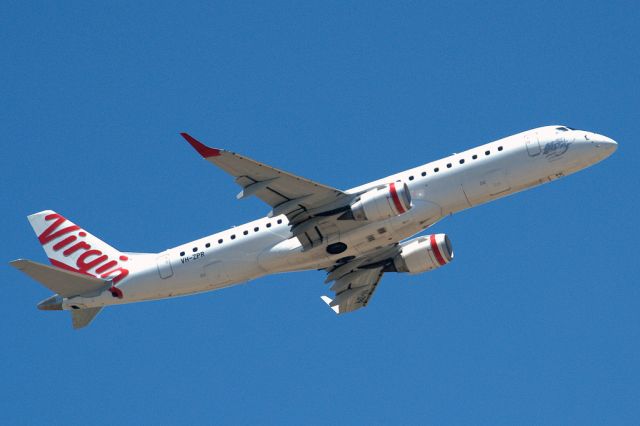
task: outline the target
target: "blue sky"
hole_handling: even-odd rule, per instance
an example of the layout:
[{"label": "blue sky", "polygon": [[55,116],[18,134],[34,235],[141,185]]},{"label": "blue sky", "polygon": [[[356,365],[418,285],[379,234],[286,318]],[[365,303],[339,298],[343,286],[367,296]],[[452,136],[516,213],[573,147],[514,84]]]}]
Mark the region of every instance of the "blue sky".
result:
[{"label": "blue sky", "polygon": [[[0,4],[0,109],[3,119],[1,256],[2,306],[0,366],[0,408],[6,424],[71,423],[340,424],[635,424],[640,416],[640,294],[636,270],[640,101],[639,7],[636,2],[455,2],[451,4],[348,2],[61,2],[9,2]],[[367,309],[338,318],[318,298],[327,291],[320,271],[267,277],[242,286],[187,298],[109,308],[86,330],[72,331],[67,313],[41,312],[34,308],[49,292],[6,264],[17,257],[46,261],[25,215],[53,208],[123,251],[158,251],[262,216],[269,210],[257,200],[235,201],[238,190],[230,177],[199,158],[177,134],[185,130],[212,146],[223,147],[338,188],[347,188],[527,129],[556,122],[603,133],[619,141],[619,151],[601,164],[555,183],[450,217],[435,227],[450,236],[457,254],[454,263],[418,277],[388,273]]]}]

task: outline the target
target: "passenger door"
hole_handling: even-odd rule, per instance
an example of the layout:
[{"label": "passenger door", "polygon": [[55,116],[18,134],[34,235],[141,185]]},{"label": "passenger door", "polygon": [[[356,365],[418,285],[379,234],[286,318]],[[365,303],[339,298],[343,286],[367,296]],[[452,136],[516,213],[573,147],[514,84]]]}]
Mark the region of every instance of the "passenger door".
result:
[{"label": "passenger door", "polygon": [[540,155],[541,149],[537,133],[533,132],[527,133],[524,137],[526,146],[529,156],[535,156]]}]

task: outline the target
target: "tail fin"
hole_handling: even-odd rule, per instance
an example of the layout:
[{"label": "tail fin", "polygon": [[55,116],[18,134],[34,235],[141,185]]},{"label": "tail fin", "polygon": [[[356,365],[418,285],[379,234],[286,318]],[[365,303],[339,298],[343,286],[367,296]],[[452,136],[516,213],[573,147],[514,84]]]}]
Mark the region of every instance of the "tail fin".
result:
[{"label": "tail fin", "polygon": [[52,265],[66,270],[111,280],[115,285],[130,273],[125,265],[128,257],[119,251],[73,223],[54,211],[48,210],[27,216],[29,221],[45,251]]},{"label": "tail fin", "polygon": [[71,311],[72,319],[72,325],[74,329],[82,328],[90,324],[98,313],[102,310],[102,307],[95,308],[91,308],[76,310]]},{"label": "tail fin", "polygon": [[[109,289],[111,285],[110,281],[89,276],[34,262],[29,260],[20,259],[10,262],[10,264],[57,294],[39,303],[38,308],[42,310],[62,310],[63,297],[71,297],[81,295],[86,295],[97,294],[102,291]],[[81,328],[87,326],[95,317],[100,311],[102,307],[71,310],[72,320],[72,324],[75,329]]]}]

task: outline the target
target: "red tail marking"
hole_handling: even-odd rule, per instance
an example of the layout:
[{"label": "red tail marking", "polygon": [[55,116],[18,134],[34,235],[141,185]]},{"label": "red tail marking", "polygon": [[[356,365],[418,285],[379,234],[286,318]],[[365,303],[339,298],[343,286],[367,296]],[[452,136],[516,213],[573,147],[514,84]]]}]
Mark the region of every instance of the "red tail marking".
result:
[{"label": "red tail marking", "polygon": [[74,235],[72,235],[68,237],[57,243],[53,246],[53,251],[58,251],[62,248],[66,246],[76,240],[78,238]]},{"label": "red tail marking", "polygon": [[118,265],[118,262],[114,260],[113,260],[108,261],[108,262],[96,269],[95,273],[99,274],[103,273],[112,268]]},{"label": "red tail marking", "polygon": [[[70,235],[58,242],[52,247],[56,253],[68,246],[62,253],[66,258],[80,250],[84,250],[76,260],[76,268],[53,258],[49,258],[51,265],[65,270],[92,276],[100,275],[100,278],[109,279],[114,285],[121,281],[128,276],[129,270],[118,266],[118,262],[114,260],[110,260],[108,256],[101,251],[93,248],[90,244],[84,241],[79,241],[72,245],[77,239],[77,235]],[[58,229],[67,220],[58,213],[54,213],[44,217],[45,221],[52,221],[54,222],[37,237],[43,246],[44,245],[68,233],[81,229],[78,225],[73,225]],[[111,287],[116,290],[110,290],[116,297],[123,298],[123,290]],[[85,231],[81,230],[78,234],[81,238],[88,235]],[[123,261],[129,260],[127,256],[122,255],[118,258]],[[87,272],[95,267],[95,275]]]},{"label": "red tail marking", "polygon": [[[77,260],[76,263],[80,271],[84,273],[95,267],[104,261],[108,260],[108,256],[104,255],[101,251],[93,249],[88,250],[80,255]],[[88,262],[85,261],[92,256],[96,257],[96,258]]]},{"label": "red tail marking", "polygon": [[80,249],[90,250],[92,248],[91,245],[90,245],[83,241],[81,241],[62,252],[64,256],[68,256],[72,254]]},{"label": "red tail marking", "polygon": [[[128,269],[123,268],[119,268],[115,269],[101,275],[100,276],[101,278],[110,279],[114,283],[112,284],[116,284],[126,277],[129,273]],[[117,272],[118,274],[116,277],[112,277],[112,273],[113,274]]]},{"label": "red tail marking", "polygon": [[55,259],[49,258],[50,263],[54,266],[65,270],[78,273],[82,273],[86,275],[93,276],[92,274],[85,272],[83,272],[66,264]]},{"label": "red tail marking", "polygon": [[54,232],[60,225],[66,221],[66,219],[60,215],[56,213],[45,216],[45,221],[55,220],[49,227],[38,236],[38,238],[42,245],[44,245],[53,240],[63,235],[76,230],[80,229],[80,227],[76,225],[69,226],[58,231],[54,233]]}]

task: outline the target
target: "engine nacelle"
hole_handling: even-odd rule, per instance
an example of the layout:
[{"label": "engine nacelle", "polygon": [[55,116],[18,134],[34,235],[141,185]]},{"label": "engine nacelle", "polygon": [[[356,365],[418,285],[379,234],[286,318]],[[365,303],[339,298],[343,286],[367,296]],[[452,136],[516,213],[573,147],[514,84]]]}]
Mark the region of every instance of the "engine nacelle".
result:
[{"label": "engine nacelle", "polygon": [[411,208],[411,195],[406,183],[394,182],[372,190],[363,193],[351,206],[351,212],[355,220],[363,220],[375,221],[387,219],[404,213]]},{"label": "engine nacelle", "polygon": [[434,234],[417,238],[404,243],[401,247],[401,252],[393,258],[393,263],[397,272],[405,272],[413,274],[421,273],[435,269],[448,263],[453,259],[453,252],[451,243],[448,237],[444,234]]}]

